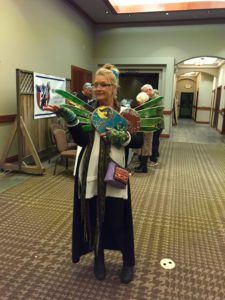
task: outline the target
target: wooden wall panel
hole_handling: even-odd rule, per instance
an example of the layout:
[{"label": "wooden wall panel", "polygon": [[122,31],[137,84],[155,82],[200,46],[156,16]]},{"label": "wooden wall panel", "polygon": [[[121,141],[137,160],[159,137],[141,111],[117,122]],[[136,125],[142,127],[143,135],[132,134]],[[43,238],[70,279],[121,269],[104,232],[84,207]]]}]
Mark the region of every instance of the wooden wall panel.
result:
[{"label": "wooden wall panel", "polygon": [[[34,119],[34,96],[32,95],[21,95],[20,97],[21,111],[21,116],[22,116],[32,140],[35,147],[38,153],[39,152],[44,151],[52,146],[50,136],[50,124],[54,122],[57,122],[56,118],[52,118]],[[20,138],[22,139],[21,144],[22,142],[22,157],[26,157],[30,155],[31,155],[27,145],[24,140],[23,136]]]}]

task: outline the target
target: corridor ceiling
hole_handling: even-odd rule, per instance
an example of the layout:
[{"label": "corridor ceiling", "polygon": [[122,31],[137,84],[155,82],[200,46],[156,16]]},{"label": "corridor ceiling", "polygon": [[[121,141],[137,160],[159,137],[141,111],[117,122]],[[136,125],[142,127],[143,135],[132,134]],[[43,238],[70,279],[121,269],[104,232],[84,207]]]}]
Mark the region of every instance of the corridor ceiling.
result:
[{"label": "corridor ceiling", "polygon": [[[184,10],[176,10],[174,6],[165,6],[163,11],[136,13],[130,13],[127,9],[128,13],[122,13],[118,14],[109,1],[105,0],[63,0],[78,10],[82,15],[87,17],[94,25],[125,26],[158,26],[177,25],[200,24],[225,24],[225,19],[225,1],[198,1],[196,2],[215,3],[221,3],[213,7],[224,7],[224,8],[218,8],[214,9],[211,4],[211,8]],[[146,10],[147,6],[142,5],[142,9]],[[163,1],[166,2],[177,2],[174,0],[169,1]],[[167,10],[171,7],[174,9],[173,11]],[[135,4],[143,1],[136,0]],[[188,6],[181,6],[187,9]],[[204,7],[199,5],[197,8]],[[153,1],[156,3],[160,1]],[[152,0],[148,0],[152,2]]]}]

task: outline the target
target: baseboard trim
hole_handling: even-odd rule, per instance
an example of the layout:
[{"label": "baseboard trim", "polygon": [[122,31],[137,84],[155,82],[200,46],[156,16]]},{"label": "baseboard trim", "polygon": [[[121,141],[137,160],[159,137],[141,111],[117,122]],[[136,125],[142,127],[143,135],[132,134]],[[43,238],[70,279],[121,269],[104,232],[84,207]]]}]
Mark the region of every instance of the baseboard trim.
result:
[{"label": "baseboard trim", "polygon": [[0,115],[0,123],[5,123],[14,122],[14,121],[16,117],[16,115]]}]

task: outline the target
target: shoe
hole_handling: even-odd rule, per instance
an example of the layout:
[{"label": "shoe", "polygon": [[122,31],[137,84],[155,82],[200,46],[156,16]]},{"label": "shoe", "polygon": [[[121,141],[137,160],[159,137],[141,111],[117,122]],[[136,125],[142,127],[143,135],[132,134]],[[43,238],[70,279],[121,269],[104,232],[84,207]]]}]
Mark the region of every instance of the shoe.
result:
[{"label": "shoe", "polygon": [[121,270],[120,278],[122,283],[126,284],[130,283],[133,279],[134,275],[134,267],[132,266],[127,265],[123,265],[122,272]]},{"label": "shoe", "polygon": [[152,167],[159,165],[158,164],[158,162],[156,162],[150,161],[150,165],[149,163],[150,167]]},{"label": "shoe", "polygon": [[106,276],[106,271],[104,259],[104,255],[99,255],[95,257],[94,264],[94,274],[97,280],[104,280]]},{"label": "shoe", "polygon": [[135,173],[148,173],[148,171],[146,167],[144,167],[140,166],[139,168],[135,168]]}]

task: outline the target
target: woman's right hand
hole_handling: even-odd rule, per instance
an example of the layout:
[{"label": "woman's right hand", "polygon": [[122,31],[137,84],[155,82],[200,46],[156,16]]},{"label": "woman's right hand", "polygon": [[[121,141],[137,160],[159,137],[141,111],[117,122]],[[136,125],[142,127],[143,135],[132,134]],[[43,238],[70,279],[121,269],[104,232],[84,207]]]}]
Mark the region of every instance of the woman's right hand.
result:
[{"label": "woman's right hand", "polygon": [[54,112],[52,113],[57,113],[60,108],[60,106],[58,105],[47,105],[43,107],[44,110]]},{"label": "woman's right hand", "polygon": [[69,124],[73,123],[77,123],[78,119],[75,113],[71,110],[65,107],[57,105],[53,104],[55,105],[48,105],[44,107],[45,110],[50,111],[54,113],[59,117],[65,118],[63,119]]}]

